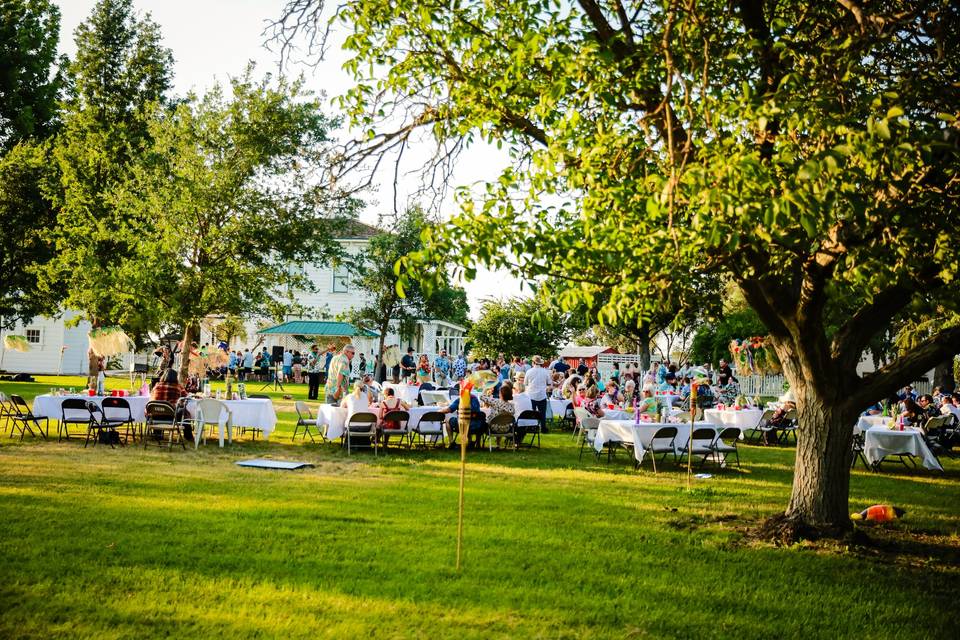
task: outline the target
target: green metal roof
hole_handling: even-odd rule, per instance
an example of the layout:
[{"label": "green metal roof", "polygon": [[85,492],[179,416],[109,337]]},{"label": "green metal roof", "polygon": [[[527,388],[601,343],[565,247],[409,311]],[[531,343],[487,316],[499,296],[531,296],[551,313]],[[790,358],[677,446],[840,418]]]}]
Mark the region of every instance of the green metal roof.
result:
[{"label": "green metal roof", "polygon": [[376,333],[356,328],[351,324],[345,322],[327,321],[294,320],[258,331],[257,334],[276,335],[293,335],[339,337],[377,337]]}]

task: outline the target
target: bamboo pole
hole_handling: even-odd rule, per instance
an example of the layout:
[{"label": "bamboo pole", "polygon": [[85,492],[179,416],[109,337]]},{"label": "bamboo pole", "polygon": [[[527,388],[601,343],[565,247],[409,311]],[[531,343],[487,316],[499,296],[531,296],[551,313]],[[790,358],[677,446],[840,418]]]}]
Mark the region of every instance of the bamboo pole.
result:
[{"label": "bamboo pole", "polygon": [[461,385],[458,415],[458,429],[461,442],[461,455],[459,479],[458,514],[456,558],[456,570],[460,572],[462,564],[462,550],[463,528],[465,481],[465,469],[466,455],[469,436],[471,413],[471,392],[472,385],[464,380]]},{"label": "bamboo pole", "polygon": [[687,489],[691,489],[692,477],[692,436],[694,428],[696,414],[697,400],[697,383],[691,383],[690,408],[690,430],[688,435],[687,458],[688,456],[687,473]]}]

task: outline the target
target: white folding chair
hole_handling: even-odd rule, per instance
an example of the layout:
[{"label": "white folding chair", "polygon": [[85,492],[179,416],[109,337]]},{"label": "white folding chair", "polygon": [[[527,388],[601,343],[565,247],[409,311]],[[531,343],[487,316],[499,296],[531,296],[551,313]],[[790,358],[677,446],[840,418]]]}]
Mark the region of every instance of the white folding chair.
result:
[{"label": "white folding chair", "polygon": [[207,425],[213,425],[217,427],[219,435],[219,444],[222,448],[224,444],[224,428],[226,431],[228,443],[232,444],[230,413],[229,409],[225,403],[215,399],[204,398],[197,401],[196,406],[196,415],[194,421],[195,426],[194,435],[196,449],[204,438],[204,431]]}]

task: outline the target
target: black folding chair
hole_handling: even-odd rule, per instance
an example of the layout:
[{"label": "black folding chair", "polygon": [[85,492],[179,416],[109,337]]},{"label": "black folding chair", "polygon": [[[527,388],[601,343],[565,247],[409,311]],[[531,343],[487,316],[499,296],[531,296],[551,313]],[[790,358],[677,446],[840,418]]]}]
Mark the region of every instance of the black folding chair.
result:
[{"label": "black folding chair", "polygon": [[90,415],[90,421],[84,447],[86,448],[92,437],[95,447],[102,441],[110,445],[111,448],[115,448],[115,444],[122,444],[116,424],[110,422],[105,419],[101,407],[92,401],[87,401],[86,405]]},{"label": "black folding chair", "polygon": [[[353,448],[364,446],[374,449],[375,455],[378,455],[377,422],[377,418],[375,414],[368,412],[358,412],[349,417],[346,426],[344,434],[344,441],[349,455]],[[354,444],[354,441],[360,442],[367,441],[366,445],[358,444]]]},{"label": "black folding chair", "polygon": [[445,432],[444,427],[446,419],[446,414],[436,411],[432,411],[424,414],[416,426],[412,430],[411,439],[415,433],[419,437],[419,441],[422,446],[426,447],[428,438],[431,440],[431,444],[436,445],[439,443],[441,446],[445,444]]},{"label": "black folding chair", "polygon": [[9,400],[5,394],[0,391],[0,421],[2,421],[2,432],[5,433],[15,414]]},{"label": "black folding chair", "polygon": [[564,412],[560,420],[561,428],[570,428],[571,430],[575,429],[576,423],[576,418],[572,402],[567,402],[564,409]]},{"label": "black folding chair", "polygon": [[498,441],[498,449],[500,438],[512,441],[514,451],[518,448],[516,428],[516,422],[513,415],[506,413],[501,413],[488,421],[486,430],[484,436],[487,441],[489,450],[493,448],[492,443],[495,437]]},{"label": "black folding chair", "polygon": [[[714,452],[718,465],[724,464],[728,455],[732,453],[735,456],[737,467],[740,468],[739,454],[737,444],[741,434],[741,429],[737,427],[727,427],[720,431],[713,444]],[[729,445],[726,441],[730,441]]]},{"label": "black folding chair", "polygon": [[104,421],[114,425],[117,430],[121,427],[125,427],[124,441],[127,441],[132,433],[135,442],[137,434],[136,423],[132,415],[132,411],[128,400],[121,397],[106,397],[102,399],[100,406],[101,406]]},{"label": "black folding chair", "polygon": [[144,448],[153,443],[159,447],[164,445],[164,434],[168,434],[167,445],[168,449],[172,448],[175,437],[185,451],[186,448],[182,430],[175,407],[167,402],[157,401],[149,401],[145,407],[145,429],[141,436]]},{"label": "black folding chair", "polygon": [[[385,414],[380,424],[380,431],[383,437],[383,443],[385,451],[388,446],[388,440],[391,435],[399,435],[398,448],[403,442],[404,438],[408,438],[408,447],[412,446],[410,439],[409,424],[410,416],[407,411],[397,409],[392,410]],[[395,427],[390,427],[387,425],[398,425]]]},{"label": "black folding chair", "polygon": [[91,421],[91,414],[87,406],[90,401],[79,398],[66,398],[61,403],[61,417],[58,426],[58,442],[71,437],[70,429],[70,425],[83,425],[85,433],[74,433],[78,438],[84,437],[88,434]]},{"label": "black folding chair", "polygon": [[874,470],[868,462],[864,455],[865,441],[865,437],[863,433],[854,434],[852,440],[852,454],[851,469],[855,468],[858,460],[862,461],[864,468],[868,470]]},{"label": "black folding chair", "polygon": [[[516,418],[516,436],[518,446],[526,446],[532,449],[534,442],[539,449],[541,443],[541,439],[540,415],[536,410],[530,409],[521,412]],[[530,443],[525,443],[524,440],[528,434],[531,435]]]},{"label": "black folding chair", "polygon": [[[657,456],[662,453],[661,462],[669,455],[673,454],[675,463],[677,458],[676,449],[676,438],[678,434],[678,427],[661,427],[655,432],[650,444],[646,449],[650,456],[654,472],[657,473]],[[640,462],[636,462],[636,468],[640,468]]]},{"label": "black folding chair", "polygon": [[[12,414],[9,418],[12,420],[11,437],[14,437],[16,430],[19,429],[20,433],[20,442],[28,431],[32,437],[36,437],[33,427],[36,427],[37,431],[44,440],[48,439],[49,431],[49,421],[47,417],[38,417],[33,415],[31,410],[21,395],[11,394],[8,409],[12,409]],[[40,425],[41,420],[47,429]]]},{"label": "black folding chair", "polygon": [[702,457],[697,468],[702,468],[708,459],[715,454],[714,446],[717,436],[717,431],[712,428],[701,427],[693,430],[691,439],[688,441],[685,440],[683,446],[680,450],[678,458],[678,463],[682,462],[684,457],[697,456]]}]

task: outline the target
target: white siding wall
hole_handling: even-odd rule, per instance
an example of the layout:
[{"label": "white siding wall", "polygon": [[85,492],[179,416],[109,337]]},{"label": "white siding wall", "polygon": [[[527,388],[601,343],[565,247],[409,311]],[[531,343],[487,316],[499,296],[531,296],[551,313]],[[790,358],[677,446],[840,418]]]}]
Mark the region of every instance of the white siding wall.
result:
[{"label": "white siding wall", "polygon": [[12,335],[26,335],[28,329],[39,329],[41,333],[41,345],[32,344],[29,352],[6,351],[0,339],[0,349],[3,353],[2,368],[8,372],[40,374],[56,374],[60,363],[61,347],[66,345],[67,349],[64,353],[63,374],[85,373],[86,369],[86,336],[90,326],[88,322],[81,322],[77,327],[69,329],[65,328],[65,321],[76,316],[75,312],[66,312],[62,318],[58,319],[39,317],[25,323],[19,323],[13,329],[0,333],[0,336]]}]

